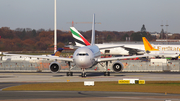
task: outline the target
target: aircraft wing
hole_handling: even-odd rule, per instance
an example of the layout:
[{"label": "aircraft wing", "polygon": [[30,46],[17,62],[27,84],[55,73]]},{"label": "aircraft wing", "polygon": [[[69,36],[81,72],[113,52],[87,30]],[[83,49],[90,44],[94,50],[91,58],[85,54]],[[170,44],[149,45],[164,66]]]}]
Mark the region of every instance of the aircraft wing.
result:
[{"label": "aircraft wing", "polygon": [[69,47],[71,49],[77,49],[81,46],[71,45],[67,45],[64,47]]},{"label": "aircraft wing", "polygon": [[103,58],[97,58],[97,60],[95,61],[100,62],[111,61],[116,60],[125,59],[132,58],[143,57],[152,56],[156,56],[153,54],[151,55],[147,54],[145,55],[141,55],[131,56],[117,57]]},{"label": "aircraft wing", "polygon": [[128,51],[129,51],[129,54],[137,54],[139,52],[144,52],[144,50],[137,49],[128,47],[122,46],[121,47],[123,48]]},{"label": "aircraft wing", "polygon": [[105,47],[100,47],[99,50],[106,49],[115,48],[122,47],[122,44],[121,46],[117,46]]},{"label": "aircraft wing", "polygon": [[[103,46],[105,47],[99,47],[100,50],[105,49],[115,48],[122,47],[122,45],[118,46],[114,46],[108,47]],[[76,46],[68,45],[65,47],[69,47],[71,49],[76,49],[80,47],[81,46],[78,46],[74,45]]]},{"label": "aircraft wing", "polygon": [[7,53],[3,54],[3,55],[14,56],[19,56],[20,58],[23,57],[35,58],[40,59],[53,59],[65,61],[69,61],[72,62],[73,60],[73,58],[67,58],[55,56],[46,56],[34,55],[30,55],[16,54],[5,54]]}]

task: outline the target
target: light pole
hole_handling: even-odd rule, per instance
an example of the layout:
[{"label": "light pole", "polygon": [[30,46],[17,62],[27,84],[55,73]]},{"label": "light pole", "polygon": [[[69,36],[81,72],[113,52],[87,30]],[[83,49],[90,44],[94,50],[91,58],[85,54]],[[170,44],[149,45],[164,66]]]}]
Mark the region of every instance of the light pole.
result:
[{"label": "light pole", "polygon": [[54,54],[56,52],[57,48],[57,34],[56,21],[56,0],[54,0]]}]

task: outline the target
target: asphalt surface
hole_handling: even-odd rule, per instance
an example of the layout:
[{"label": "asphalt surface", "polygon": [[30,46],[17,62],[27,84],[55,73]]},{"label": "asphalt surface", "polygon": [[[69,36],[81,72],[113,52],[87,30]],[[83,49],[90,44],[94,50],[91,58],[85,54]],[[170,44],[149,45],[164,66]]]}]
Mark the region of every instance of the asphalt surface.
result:
[{"label": "asphalt surface", "polygon": [[1,91],[0,94],[0,100],[15,100],[22,99],[26,100],[41,99],[57,99],[74,98],[78,99],[81,98],[94,98],[94,101],[97,98],[106,98],[107,101],[120,99],[124,99],[128,100],[137,99],[145,101],[146,100],[153,100],[153,101],[157,100],[161,100],[163,101],[167,99],[175,100],[179,101],[180,99],[180,95],[176,94],[168,94],[168,95],[156,93],[145,93],[127,92],[93,92],[87,91],[89,92],[77,91]]},{"label": "asphalt surface", "polygon": [[[166,94],[152,93],[122,92],[96,92],[88,91],[90,92],[78,91],[4,91],[0,90],[0,100],[14,100],[12,101],[36,100],[40,101],[49,100],[53,101],[60,100],[67,101],[74,100],[105,101],[117,101],[121,100],[126,101],[157,101],[164,101],[170,99],[168,100],[175,101],[180,101],[180,94]],[[8,73],[1,72],[0,75],[0,89],[2,89],[8,87],[19,85],[32,83],[53,82],[67,82],[67,80],[70,80],[70,82],[74,82],[93,81],[116,81],[125,78],[137,78],[142,79],[148,81],[179,81],[180,79],[180,73],[128,73],[111,73],[111,76],[103,76],[103,73],[88,73],[86,78],[83,78],[79,75],[82,73],[74,73],[74,76],[66,76],[66,73],[55,73],[57,74],[49,73],[13,73],[6,72]]]},{"label": "asphalt surface", "polygon": [[180,73],[178,72],[170,72],[164,73],[166,72],[156,73],[121,73],[111,73],[111,76],[104,76],[104,74],[102,73],[87,73],[87,77],[83,78],[79,75],[81,75],[81,73],[73,73],[73,76],[66,76],[66,73],[8,73],[2,73],[1,71],[0,76],[0,82],[67,82],[67,80],[71,82],[83,82],[88,80],[93,81],[116,81],[121,80],[125,78],[130,78],[143,80],[150,81],[179,81],[180,79]]}]

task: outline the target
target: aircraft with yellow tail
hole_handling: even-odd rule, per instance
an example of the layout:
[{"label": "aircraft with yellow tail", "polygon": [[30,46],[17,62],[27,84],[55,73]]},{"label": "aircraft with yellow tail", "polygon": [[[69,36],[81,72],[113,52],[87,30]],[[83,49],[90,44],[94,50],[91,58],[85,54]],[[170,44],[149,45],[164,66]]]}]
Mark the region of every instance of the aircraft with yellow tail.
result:
[{"label": "aircraft with yellow tail", "polygon": [[178,50],[176,51],[165,51],[157,49],[154,48],[145,37],[142,37],[143,42],[146,53],[151,54],[157,54],[158,57],[166,57],[175,58],[179,56],[180,52]]}]

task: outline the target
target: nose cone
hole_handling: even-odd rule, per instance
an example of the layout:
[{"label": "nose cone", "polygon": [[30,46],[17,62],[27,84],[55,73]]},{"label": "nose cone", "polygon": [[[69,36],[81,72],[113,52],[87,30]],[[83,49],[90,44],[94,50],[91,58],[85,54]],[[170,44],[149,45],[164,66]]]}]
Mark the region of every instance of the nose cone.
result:
[{"label": "nose cone", "polygon": [[94,62],[93,60],[94,56],[93,52],[88,48],[80,48],[76,50],[73,55],[74,61],[74,62],[78,68],[84,69],[88,68],[92,66]]},{"label": "nose cone", "polygon": [[80,57],[76,59],[76,65],[80,68],[87,68],[91,67],[92,63],[90,59],[91,58],[85,57]]}]

